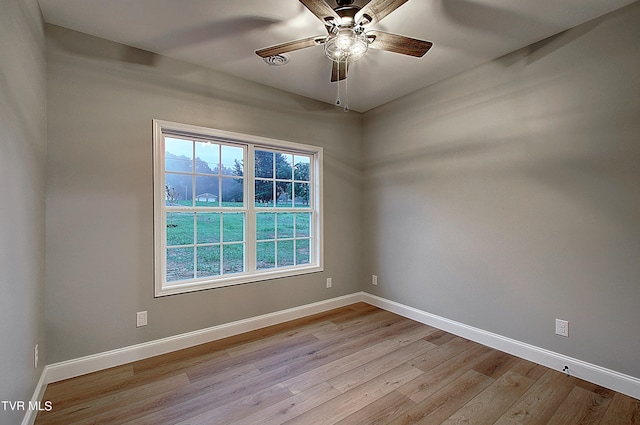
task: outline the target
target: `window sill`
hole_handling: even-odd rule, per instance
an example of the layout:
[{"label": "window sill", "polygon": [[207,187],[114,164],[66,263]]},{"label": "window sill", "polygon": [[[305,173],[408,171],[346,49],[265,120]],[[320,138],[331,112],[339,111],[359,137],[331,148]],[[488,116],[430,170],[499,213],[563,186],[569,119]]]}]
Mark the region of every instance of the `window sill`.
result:
[{"label": "window sill", "polygon": [[209,281],[203,280],[184,281],[171,284],[167,284],[160,288],[156,288],[155,297],[160,297],[219,288],[284,278],[320,272],[324,270],[322,266],[314,265],[285,269],[270,270],[250,273],[241,273],[228,276]]}]

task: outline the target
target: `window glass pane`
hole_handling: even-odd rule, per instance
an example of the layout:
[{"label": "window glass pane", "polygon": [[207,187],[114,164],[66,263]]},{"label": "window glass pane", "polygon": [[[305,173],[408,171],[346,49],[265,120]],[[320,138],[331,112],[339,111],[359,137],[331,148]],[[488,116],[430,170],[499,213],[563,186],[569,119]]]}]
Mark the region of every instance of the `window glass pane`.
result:
[{"label": "window glass pane", "polygon": [[273,207],[274,205],[273,201],[274,197],[273,193],[274,189],[273,181],[267,180],[255,180],[255,207]]},{"label": "window glass pane", "polygon": [[192,206],[192,202],[193,184],[192,175],[165,173],[165,193],[166,205],[175,206],[181,205],[184,206]]},{"label": "window glass pane", "polygon": [[271,240],[275,239],[275,213],[258,213],[256,216],[256,240]]},{"label": "window glass pane", "polygon": [[224,244],[223,247],[223,264],[224,274],[236,273],[244,271],[244,244],[232,244],[228,245]]},{"label": "window glass pane", "polygon": [[219,174],[219,164],[220,160],[219,155],[219,145],[211,143],[201,142],[195,142],[195,148],[196,160],[195,162],[196,168],[195,172],[203,174]]},{"label": "window glass pane", "polygon": [[294,235],[294,213],[277,213],[277,235],[278,239],[288,238],[292,238]]},{"label": "window glass pane", "polygon": [[220,274],[220,246],[218,245],[213,246],[197,247],[197,277],[199,278],[211,276],[215,276]]},{"label": "window glass pane", "polygon": [[310,239],[300,239],[296,241],[296,264],[310,264]]},{"label": "window glass pane", "polygon": [[166,137],[165,140],[165,171],[192,172],[193,168],[193,142],[191,141]]},{"label": "window glass pane", "polygon": [[221,170],[223,175],[242,175],[236,173],[239,171],[236,165],[236,162],[243,162],[244,156],[244,150],[242,147],[230,146],[225,146],[223,145],[221,150],[222,152],[222,168]]},{"label": "window glass pane", "polygon": [[295,207],[310,207],[309,195],[310,197],[310,185],[307,183],[298,183],[294,183]]},{"label": "window glass pane", "polygon": [[276,267],[275,258],[275,242],[259,242],[257,245],[257,262],[256,267],[258,270],[263,269],[267,269]]},{"label": "window glass pane", "polygon": [[233,174],[231,175],[240,177],[244,176],[244,160],[236,160],[233,167]]},{"label": "window glass pane", "polygon": [[277,263],[278,267],[294,265],[294,240],[288,240],[286,241],[281,241],[277,242]]},{"label": "window glass pane", "polygon": [[220,242],[220,213],[197,213],[197,244],[217,243]]},{"label": "window glass pane", "polygon": [[166,235],[166,246],[191,245],[194,243],[194,213],[172,212],[166,212],[166,224],[167,228]]},{"label": "window glass pane", "polygon": [[295,237],[310,237],[310,227],[311,213],[295,213]]},{"label": "window glass pane", "polygon": [[168,282],[180,280],[191,279],[194,277],[194,250],[193,246],[188,248],[167,248],[166,269],[166,278]]},{"label": "window glass pane", "polygon": [[293,155],[278,153],[276,153],[276,178],[279,179],[293,180],[293,170],[292,166],[293,160]]},{"label": "window glass pane", "polygon": [[229,207],[243,207],[244,204],[243,199],[244,193],[243,178],[222,178],[222,206]]},{"label": "window glass pane", "polygon": [[260,178],[273,178],[273,160],[274,154],[271,152],[256,150],[255,153],[255,177]]},{"label": "window glass pane", "polygon": [[299,156],[295,155],[294,158],[295,163],[294,170],[294,179],[302,181],[310,181],[310,157],[306,156]]},{"label": "window glass pane", "polygon": [[282,207],[286,208],[292,206],[292,183],[288,182],[276,181],[276,188],[278,196],[276,207]]},{"label": "window glass pane", "polygon": [[217,207],[219,204],[219,177],[196,175],[196,191],[195,202],[196,206],[204,206]]},{"label": "window glass pane", "polygon": [[240,242],[244,241],[244,213],[223,213],[223,242]]}]

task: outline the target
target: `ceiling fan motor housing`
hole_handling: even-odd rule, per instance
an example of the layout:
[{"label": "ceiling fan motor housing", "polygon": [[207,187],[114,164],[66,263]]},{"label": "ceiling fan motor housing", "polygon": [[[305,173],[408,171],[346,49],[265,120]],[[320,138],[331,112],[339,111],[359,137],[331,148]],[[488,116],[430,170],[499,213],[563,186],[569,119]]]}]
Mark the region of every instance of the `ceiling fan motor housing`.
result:
[{"label": "ceiling fan motor housing", "polygon": [[338,26],[345,27],[352,27],[356,25],[355,18],[356,14],[361,9],[356,6],[342,6],[336,8],[335,11],[340,17],[340,22],[337,23]]}]

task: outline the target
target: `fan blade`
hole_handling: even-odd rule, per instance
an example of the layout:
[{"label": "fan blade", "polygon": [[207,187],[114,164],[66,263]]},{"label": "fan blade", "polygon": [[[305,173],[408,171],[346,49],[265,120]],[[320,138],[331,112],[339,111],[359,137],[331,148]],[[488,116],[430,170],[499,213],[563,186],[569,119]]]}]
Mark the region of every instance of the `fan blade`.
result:
[{"label": "fan blade", "polygon": [[341,19],[339,15],[323,0],[299,0],[304,6],[323,22],[326,26],[330,21],[334,20],[338,23],[340,23]]},{"label": "fan blade", "polygon": [[331,78],[331,82],[341,81],[347,78],[349,63],[347,62],[341,62],[339,65],[338,62],[332,61],[333,66],[332,67]]},{"label": "fan blade", "polygon": [[310,47],[324,43],[326,36],[316,36],[298,40],[292,41],[269,47],[258,50],[255,52],[259,57],[265,58],[301,49]]},{"label": "fan blade", "polygon": [[423,57],[432,46],[433,43],[421,40],[375,30],[372,30],[365,33],[370,41],[369,47],[375,49],[383,50],[416,57]]},{"label": "fan blade", "polygon": [[[372,0],[364,6],[355,16],[355,22],[365,24],[374,23],[378,22],[408,1],[409,0]],[[365,22],[362,22],[364,18]]]}]

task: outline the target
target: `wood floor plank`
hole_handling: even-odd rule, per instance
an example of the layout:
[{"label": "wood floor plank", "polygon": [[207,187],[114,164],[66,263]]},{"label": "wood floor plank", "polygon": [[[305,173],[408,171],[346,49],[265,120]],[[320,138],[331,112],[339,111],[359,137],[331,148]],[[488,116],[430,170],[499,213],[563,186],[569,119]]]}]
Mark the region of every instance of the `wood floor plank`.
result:
[{"label": "wood floor plank", "polygon": [[89,394],[96,388],[101,393],[110,389],[117,389],[121,387],[122,383],[134,378],[134,371],[131,364],[124,365],[92,373],[66,380],[53,383],[47,386],[48,394],[58,402],[62,406],[68,404],[72,404]]},{"label": "wood floor plank", "polygon": [[343,393],[364,383],[427,352],[436,346],[422,339],[387,354],[377,354],[377,358],[345,373],[339,375],[329,380],[328,383]]},{"label": "wood floor plank", "polygon": [[233,422],[232,425],[280,425],[328,401],[341,395],[340,392],[326,383],[322,383],[298,393],[280,402],[268,407],[261,411],[248,416],[240,420]]},{"label": "wood floor plank", "polygon": [[319,339],[324,339],[335,338],[336,336],[343,335],[353,334],[353,332],[366,332],[370,329],[378,329],[387,326],[391,326],[392,324],[405,321],[395,315],[386,311],[372,311],[363,316],[361,315],[355,315],[348,318],[348,320],[334,321],[337,325],[335,329],[315,332],[314,335]]},{"label": "wood floor plank", "polygon": [[280,358],[278,362],[271,362],[268,369],[261,369],[266,372],[271,367],[281,367],[282,364],[286,364],[291,376],[295,376],[322,366],[366,348],[373,346],[378,342],[419,326],[415,321],[394,321],[394,323],[382,325],[378,324],[371,328],[366,324],[361,327],[367,331],[359,332],[356,327],[345,334],[337,335],[333,338],[319,341],[318,343]]},{"label": "wood floor plank", "polygon": [[447,418],[493,382],[494,380],[471,369],[460,376],[452,380],[439,391],[426,398],[412,407],[393,418],[388,425],[439,424]]},{"label": "wood floor plank", "polygon": [[371,346],[363,346],[358,350],[323,365],[317,367],[307,372],[298,375],[284,382],[293,393],[301,392],[318,384],[345,373],[360,366],[414,342],[422,338],[431,332],[431,328],[411,328],[398,332]]},{"label": "wood floor plank", "polygon": [[43,398],[53,404],[53,411],[37,413],[36,425],[145,425],[209,425],[267,425],[298,424],[382,425],[480,423],[541,425],[545,424],[640,425],[640,401],[602,387],[512,356],[363,303],[359,303],[318,314],[48,385]]},{"label": "wood floor plank", "polygon": [[456,338],[456,336],[450,333],[440,330],[436,330],[428,336],[424,338],[425,340],[439,346],[444,344]]},{"label": "wood floor plank", "polygon": [[513,366],[511,370],[516,373],[524,377],[529,378],[536,380],[540,379],[546,372],[548,368],[524,359],[519,359],[517,363]]},{"label": "wood floor plank", "polygon": [[192,384],[205,387],[210,387],[215,385],[222,386],[235,382],[242,381],[260,376],[261,372],[257,369],[253,363],[248,362],[246,363],[239,363],[219,365],[211,364],[201,364],[185,371]]},{"label": "wood floor plank", "polygon": [[330,425],[342,420],[383,397],[424,372],[411,366],[403,364],[343,394],[339,397],[331,400],[285,423],[288,425],[306,425],[310,424],[319,425]]},{"label": "wood floor plank", "polygon": [[387,424],[390,419],[396,417],[402,412],[408,410],[416,404],[407,397],[397,391],[394,391],[384,396],[377,401],[366,406],[336,423],[336,425],[382,425]]},{"label": "wood floor plank", "polygon": [[495,422],[495,425],[517,424],[528,425],[546,425],[558,408],[564,401],[576,385],[577,380],[562,373],[552,370],[547,370],[543,376],[531,386],[527,392],[503,415]]},{"label": "wood floor plank", "polygon": [[548,425],[564,425],[571,424],[596,425],[600,423],[604,415],[611,400],[595,393],[582,388],[576,385],[568,396],[565,403],[562,404],[548,422]]},{"label": "wood floor plank", "polygon": [[356,317],[364,317],[370,314],[380,313],[380,309],[376,307],[366,303],[362,302],[357,303],[347,306],[350,312],[344,312],[338,317],[334,317],[331,319],[333,323],[339,324],[350,320]]},{"label": "wood floor plank", "polygon": [[151,418],[154,424],[172,424],[178,420],[184,415],[196,415],[265,389],[274,384],[283,380],[288,376],[286,370],[277,370],[269,373],[260,373],[255,376],[244,376],[240,379],[222,382],[215,375],[207,379],[201,379],[192,383],[189,387],[167,393],[124,405],[119,405],[111,410],[94,416],[95,422],[105,424],[119,424],[142,417]]},{"label": "wood floor plank", "polygon": [[189,368],[187,372],[190,379],[195,382],[201,379],[206,379],[213,372],[248,364],[252,364],[258,369],[257,361],[275,363],[279,359],[289,357],[293,350],[299,351],[304,349],[319,341],[312,335],[302,335],[282,342],[283,343],[268,347],[245,354],[214,361],[203,362]]},{"label": "wood floor plank", "polygon": [[89,396],[84,400],[68,405],[63,405],[56,401],[55,409],[47,415],[43,423],[49,425],[66,425],[75,421],[86,421],[90,420],[97,414],[111,411],[114,405],[124,405],[143,400],[170,392],[180,388],[185,388],[189,386],[190,382],[185,373],[150,382],[148,384],[126,389],[116,392],[108,392],[101,396]]},{"label": "wood floor plank", "polygon": [[255,352],[294,338],[300,336],[312,334],[314,332],[331,332],[336,330],[337,326],[336,324],[330,321],[319,323],[313,323],[304,325],[299,328],[295,328],[267,336],[263,338],[252,341],[225,349],[229,356],[234,357]]},{"label": "wood floor plank", "polygon": [[[503,374],[494,382],[443,422],[441,425],[449,425],[464,424],[473,425],[492,424],[518,399],[528,390],[535,381],[512,372],[508,371]],[[479,371],[475,367],[473,371]]]},{"label": "wood floor plank", "polygon": [[267,327],[217,340],[181,350],[133,363],[136,373],[140,372],[146,368],[157,368],[159,364],[171,364],[176,359],[183,361],[188,358],[206,357],[209,354],[214,354],[227,353],[227,351],[233,351],[235,347],[242,347],[248,344],[268,338],[275,337],[283,333],[294,331],[299,328],[307,326],[312,326],[334,320],[347,314],[358,315],[357,311],[350,306],[346,306],[286,322],[273,325]]},{"label": "wood floor plank", "polygon": [[[209,409],[197,415],[193,416],[186,414],[187,419],[175,423],[175,425],[199,425],[222,424],[228,424],[259,412],[275,404],[293,396],[283,384],[277,384],[258,392],[230,402],[212,409]],[[157,423],[153,418],[142,417],[136,419],[132,422],[128,422],[122,425],[142,425],[146,424],[153,425]]]},{"label": "wood floor plank", "polygon": [[[263,389],[275,379],[282,380],[287,377],[308,369],[310,365],[308,356],[300,356],[299,351],[305,351],[309,348],[304,345],[309,342],[307,336],[298,338],[298,342],[304,346],[296,349],[298,353],[291,354],[287,352],[290,341],[286,344],[286,349],[281,346],[275,347],[271,352],[265,351],[258,354],[268,356],[274,353],[276,357],[284,353],[284,357],[278,357],[283,365],[276,369],[265,371],[259,377],[251,379],[250,383],[239,382],[233,385],[224,387],[224,395],[215,390],[210,395],[208,386],[203,386],[200,377],[194,383],[200,384],[199,389],[191,394],[179,394],[167,404],[160,404],[160,407],[152,403],[142,409],[143,413],[137,417],[153,418],[154,423],[171,423],[179,416],[185,412],[196,413],[225,404],[236,397],[241,397]],[[381,334],[393,332],[392,323],[403,322],[396,317],[390,322],[389,318],[371,325],[362,324],[361,328],[368,330],[375,335],[377,331]],[[345,335],[341,335],[333,346],[350,345],[357,345],[353,338],[358,329],[350,329]],[[243,360],[252,361],[256,364],[263,360],[255,352]],[[243,355],[229,360],[226,362],[237,362]],[[210,398],[216,399],[212,405],[207,402]],[[368,332],[360,339],[367,340]],[[415,326],[412,322],[401,326]],[[276,363],[270,359],[271,365]]]},{"label": "wood floor plank", "polygon": [[217,350],[224,350],[232,357],[254,351],[261,348],[277,344],[279,340],[285,340],[289,338],[316,332],[319,333],[324,332],[331,333],[336,331],[339,323],[345,321],[345,316],[351,320],[356,317],[362,320],[364,313],[374,313],[380,311],[375,309],[366,309],[360,308],[355,305],[343,307],[326,312],[284,323],[270,326],[257,331],[251,332],[251,337],[232,344],[226,344],[226,347],[218,347]]},{"label": "wood floor plank", "polygon": [[400,388],[399,391],[414,401],[419,402],[432,395],[436,392],[443,388],[452,380],[460,376],[491,354],[491,349],[478,344],[474,344],[468,349],[462,352],[432,368],[415,379]]},{"label": "wood floor plank", "polygon": [[580,379],[576,385],[579,387],[587,390],[609,399],[613,398],[616,393],[614,390],[608,389],[594,383],[591,383]]},{"label": "wood floor plank", "polygon": [[474,366],[474,370],[484,374],[497,380],[504,373],[512,368],[518,361],[516,357],[506,353],[498,351],[495,351],[485,360]]},{"label": "wood floor plank", "polygon": [[617,425],[621,424],[636,425],[640,425],[640,400],[618,393],[616,393],[613,397],[611,402],[600,424],[601,425]]},{"label": "wood floor plank", "polygon": [[228,354],[218,348],[221,343],[217,341],[204,344],[179,350],[137,361],[131,363],[135,374],[140,375],[147,371],[151,371],[151,373],[156,374],[166,369],[170,370],[174,370],[177,366],[184,367],[214,358],[228,357]]},{"label": "wood floor plank", "polygon": [[428,371],[459,354],[473,347],[477,346],[476,344],[468,340],[458,337],[457,337],[432,350],[427,354],[418,357],[411,362],[412,365],[424,371]]}]

